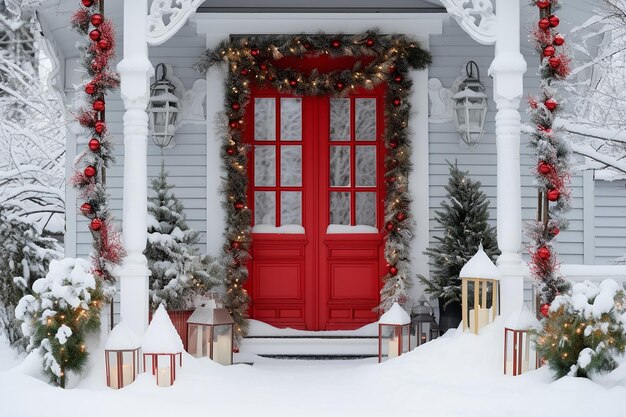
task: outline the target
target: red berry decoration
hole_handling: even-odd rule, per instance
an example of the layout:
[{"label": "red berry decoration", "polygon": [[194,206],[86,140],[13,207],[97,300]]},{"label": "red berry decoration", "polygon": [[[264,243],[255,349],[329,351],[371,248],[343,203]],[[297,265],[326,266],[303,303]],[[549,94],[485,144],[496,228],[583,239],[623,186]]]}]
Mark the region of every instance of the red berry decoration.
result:
[{"label": "red berry decoration", "polygon": [[541,29],[546,30],[550,27],[550,22],[548,18],[541,18],[538,23],[538,25]]},{"label": "red berry decoration", "polygon": [[97,13],[95,14],[93,14],[90,19],[92,25],[96,27],[100,26],[103,23],[104,19],[102,15]]},{"label": "red berry decoration", "polygon": [[548,98],[544,103],[544,104],[548,110],[553,111],[558,107],[558,102],[553,98]]},{"label": "red berry decoration", "polygon": [[538,249],[536,253],[539,258],[544,261],[549,259],[551,255],[551,253],[549,249],[547,247],[543,246]]},{"label": "red berry decoration", "polygon": [[87,203],[83,203],[80,207],[80,210],[83,215],[88,215],[93,213],[93,208],[91,204]]},{"label": "red berry decoration", "polygon": [[298,81],[296,79],[293,79],[289,80],[289,85],[293,87],[297,86],[298,85]]},{"label": "red berry decoration", "polygon": [[552,202],[553,202],[557,201],[560,197],[560,193],[558,189],[549,189],[547,193],[547,199]]},{"label": "red berry decoration", "polygon": [[232,156],[233,155],[236,153],[236,149],[232,147],[228,147],[226,151],[228,155]]},{"label": "red berry decoration", "polygon": [[95,218],[90,222],[90,228],[95,231],[96,231],[100,230],[103,224],[102,220]]},{"label": "red berry decoration", "polygon": [[100,72],[102,69],[102,65],[95,61],[92,61],[91,66],[92,71],[96,72]]},{"label": "red berry decoration", "polygon": [[94,0],[82,0],[82,5],[85,7],[90,7],[94,4]]},{"label": "red berry decoration", "polygon": [[546,175],[550,173],[552,169],[551,165],[543,161],[539,163],[538,168],[538,172],[542,174],[542,175]]},{"label": "red berry decoration", "polygon": [[390,274],[394,276],[398,273],[398,271],[397,267],[393,266],[390,266],[389,269],[388,268]]},{"label": "red berry decoration", "polygon": [[558,68],[561,64],[561,60],[559,57],[555,56],[549,58],[549,63],[550,67],[554,69]]},{"label": "red berry decoration", "polygon": [[105,39],[100,39],[98,42],[98,47],[103,50],[106,50],[110,48],[111,44],[109,40]]},{"label": "red berry decoration", "polygon": [[558,26],[560,22],[560,20],[557,15],[552,15],[548,17],[548,18],[550,25],[550,27],[554,27],[553,28]]},{"label": "red berry decoration", "polygon": [[396,97],[393,101],[394,106],[398,107],[399,106],[400,106],[402,102],[401,99],[397,98]]},{"label": "red berry decoration", "polygon": [[102,133],[106,130],[106,126],[105,122],[101,121],[97,121],[96,123],[95,121],[94,130],[98,133]]},{"label": "red berry decoration", "polygon": [[406,218],[406,214],[404,212],[400,212],[396,214],[396,219],[399,221],[404,221]]},{"label": "red berry decoration", "polygon": [[398,142],[396,140],[392,140],[391,142],[390,140],[390,148],[395,149],[398,147]]},{"label": "red berry decoration", "polygon": [[86,167],[84,171],[85,176],[90,177],[92,177],[96,175],[96,168],[90,165]]},{"label": "red berry decoration", "polygon": [[402,82],[403,80],[403,76],[401,75],[397,75],[394,77],[394,81],[398,83]]},{"label": "red berry decoration", "polygon": [[234,208],[238,210],[240,210],[244,208],[245,206],[243,202],[239,201],[238,201],[234,203]]},{"label": "red berry decoration", "polygon": [[240,109],[240,103],[236,102],[235,102],[231,104],[231,108],[236,111]]},{"label": "red berry decoration", "polygon": [[89,141],[88,145],[91,151],[95,151],[94,152],[99,150],[101,145],[99,140],[95,138],[93,138]]},{"label": "red berry decoration", "polygon": [[85,93],[91,95],[95,94],[96,90],[96,88],[95,84],[91,83],[89,83],[85,85]]},{"label": "red berry decoration", "polygon": [[387,222],[385,226],[386,230],[391,231],[394,229],[394,226],[392,222],[390,221],[391,222]]},{"label": "red berry decoration", "polygon": [[337,48],[341,47],[341,41],[337,39],[333,40],[332,39],[331,45],[333,48]]},{"label": "red berry decoration", "polygon": [[550,57],[555,55],[556,51],[554,47],[551,45],[549,45],[545,47],[543,51],[543,55],[546,57]]},{"label": "red berry decoration", "polygon": [[343,90],[344,88],[345,87],[343,82],[337,82],[335,85],[335,89],[339,91]]},{"label": "red berry decoration", "polygon": [[253,57],[255,57],[259,56],[260,52],[259,49],[253,48],[250,52]]},{"label": "red berry decoration", "polygon": [[550,304],[546,303],[543,303],[540,308],[540,312],[542,316],[547,318],[549,315]]},{"label": "red berry decoration", "polygon": [[93,29],[89,34],[89,38],[93,41],[97,41],[99,40],[101,36],[101,32],[97,29]]},{"label": "red berry decoration", "polygon": [[365,43],[367,47],[372,47],[375,43],[374,39],[370,38],[368,38]]},{"label": "red berry decoration", "polygon": [[553,43],[558,46],[560,46],[564,44],[565,42],[565,37],[561,34],[556,34],[553,39]]},{"label": "red berry decoration", "polygon": [[560,230],[557,226],[553,227],[550,231],[550,232],[553,236],[557,236],[560,232]]},{"label": "red berry decoration", "polygon": [[550,1],[548,0],[539,0],[536,2],[536,6],[539,8],[544,9],[550,7]]},{"label": "red berry decoration", "polygon": [[101,112],[105,110],[105,102],[102,100],[98,100],[94,101],[92,106],[95,111]]}]

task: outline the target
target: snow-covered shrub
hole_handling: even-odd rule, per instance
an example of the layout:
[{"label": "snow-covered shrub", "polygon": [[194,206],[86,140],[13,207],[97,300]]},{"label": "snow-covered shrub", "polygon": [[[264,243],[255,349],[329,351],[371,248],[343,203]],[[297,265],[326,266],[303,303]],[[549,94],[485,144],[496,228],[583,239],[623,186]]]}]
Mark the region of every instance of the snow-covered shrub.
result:
[{"label": "snow-covered shrub", "polygon": [[68,371],[81,372],[86,362],[88,354],[85,344],[86,334],[98,332],[100,325],[100,312],[103,301],[101,283],[90,273],[91,265],[84,259],[65,258],[61,260],[53,260],[50,264],[50,270],[46,276],[35,281],[32,287],[33,293],[23,297],[15,310],[16,317],[23,321],[22,326],[23,333],[30,338],[29,351],[38,350],[43,358],[43,369],[53,383],[64,388]]},{"label": "snow-covered shrub", "polygon": [[32,285],[35,280],[44,276],[52,259],[61,259],[62,255],[60,247],[55,239],[42,237],[34,227],[17,214],[18,210],[10,207],[0,206],[0,331],[5,334],[12,347],[22,351],[26,348],[27,342],[21,331],[19,321],[15,317],[15,309],[20,299],[27,294],[31,294]]},{"label": "snow-covered shrub", "polygon": [[223,271],[218,261],[210,256],[200,256],[196,245],[199,240],[198,232],[187,225],[183,205],[170,190],[175,186],[168,184],[167,175],[162,161],[160,174],[158,178],[152,180],[152,187],[156,195],[149,198],[148,209],[149,216],[148,223],[148,240],[145,252],[152,275],[150,277],[150,299],[153,312],[161,304],[165,305],[167,309],[173,310],[193,307],[195,296],[200,296],[214,286],[219,284]]},{"label": "snow-covered shrub", "polygon": [[626,335],[624,327],[626,320],[625,293],[614,280],[605,280],[598,286],[588,281],[575,284],[570,293],[556,297],[549,310],[549,317],[544,320],[542,330],[538,331],[537,348],[539,355],[547,362],[558,378],[567,375],[585,377],[595,374],[609,372],[617,367],[616,356],[624,353],[626,346]]}]

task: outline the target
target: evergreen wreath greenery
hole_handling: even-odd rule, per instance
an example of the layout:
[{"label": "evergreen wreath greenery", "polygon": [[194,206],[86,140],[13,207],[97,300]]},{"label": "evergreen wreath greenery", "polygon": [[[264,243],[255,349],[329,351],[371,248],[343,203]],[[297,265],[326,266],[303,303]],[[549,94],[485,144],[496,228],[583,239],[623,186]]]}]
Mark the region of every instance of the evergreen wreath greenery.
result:
[{"label": "evergreen wreath greenery", "polygon": [[[385,257],[388,264],[388,273],[383,277],[384,285],[381,291],[380,309],[385,311],[396,302],[404,304],[408,301],[407,289],[411,287],[409,246],[413,233],[412,220],[409,210],[411,199],[408,189],[411,149],[408,132],[410,106],[408,99],[412,84],[407,74],[410,69],[424,69],[432,62],[429,52],[421,48],[417,41],[402,35],[382,35],[374,30],[354,35],[339,34],[261,35],[225,40],[213,50],[207,50],[195,67],[203,73],[213,66],[224,62],[228,67],[223,126],[222,159],[225,176],[222,186],[223,205],[228,215],[223,249],[226,272],[226,289],[225,304],[236,322],[237,337],[247,333],[248,296],[243,286],[248,277],[247,264],[249,259],[251,214],[246,204],[247,192],[247,149],[243,141],[242,132],[244,116],[250,97],[250,83],[272,86],[280,92],[298,96],[313,95],[348,96],[353,89],[362,88],[370,89],[382,83],[388,84],[385,105],[386,127],[384,140],[387,151],[385,162],[385,178],[387,183],[385,201],[385,229],[388,233],[386,238]],[[304,73],[288,68],[284,69],[275,67],[273,61],[286,57],[314,57],[319,55],[366,57],[373,57],[372,62],[366,65],[357,64],[350,70],[322,73],[315,71]]]}]

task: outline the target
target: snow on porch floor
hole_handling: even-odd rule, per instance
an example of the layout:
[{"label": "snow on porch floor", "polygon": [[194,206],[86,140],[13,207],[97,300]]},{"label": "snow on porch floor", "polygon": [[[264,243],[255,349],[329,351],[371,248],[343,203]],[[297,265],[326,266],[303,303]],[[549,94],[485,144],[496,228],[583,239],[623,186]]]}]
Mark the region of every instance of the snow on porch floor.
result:
[{"label": "snow on porch floor", "polygon": [[66,390],[51,387],[33,376],[40,359],[30,357],[14,369],[0,372],[0,415],[14,417],[43,415],[47,417],[72,415],[101,416],[198,416],[202,415],[318,417],[323,416],[371,416],[400,415],[426,417],[462,416],[500,417],[570,416],[623,417],[626,413],[626,360],[617,370],[595,382],[584,379],[566,378],[553,382],[547,368],[516,377],[502,376],[502,320],[498,321],[483,331],[480,337],[468,334],[446,336],[429,343],[408,354],[379,365],[372,360],[332,361],[291,361],[257,358],[254,366],[242,365],[224,367],[207,360],[185,356],[175,384],[170,388],[157,388],[153,376],[142,374],[134,384],[117,392],[104,387],[103,352],[93,352],[91,370],[75,388]]}]

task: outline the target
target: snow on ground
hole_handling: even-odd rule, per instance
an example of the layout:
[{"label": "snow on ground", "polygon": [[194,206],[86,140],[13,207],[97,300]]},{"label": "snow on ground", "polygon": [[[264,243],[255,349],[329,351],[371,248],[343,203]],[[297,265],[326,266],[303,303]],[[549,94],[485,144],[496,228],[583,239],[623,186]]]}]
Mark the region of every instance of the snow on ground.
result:
[{"label": "snow on ground", "polygon": [[[102,352],[93,353],[93,366],[76,388],[65,390],[54,388],[28,374],[36,363],[31,357],[17,368],[0,372],[0,415],[14,417],[38,415],[42,411],[48,416],[66,416],[77,411],[90,417],[115,415],[124,416],[218,415],[293,416],[303,417],[404,415],[429,417],[468,416],[494,417],[576,416],[619,417],[626,415],[626,363],[598,383],[586,379],[569,377],[553,382],[549,370],[545,368],[516,377],[502,376],[502,318],[478,336],[470,334],[454,335],[450,333],[405,355],[379,365],[375,359],[348,361],[293,361],[256,358],[254,366],[240,365],[224,367],[205,359],[195,359],[186,354],[174,385],[169,388],[158,388],[152,375],[142,374],[134,384],[117,392],[104,387],[104,362]],[[6,346],[2,345],[2,361],[6,354]]]}]

